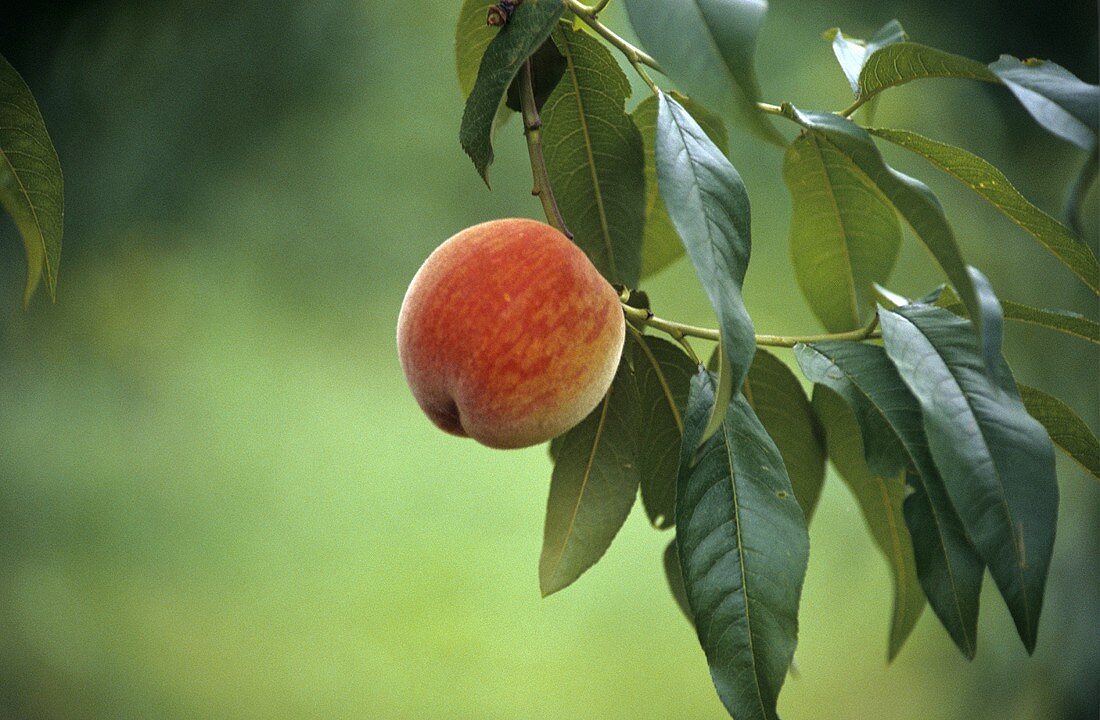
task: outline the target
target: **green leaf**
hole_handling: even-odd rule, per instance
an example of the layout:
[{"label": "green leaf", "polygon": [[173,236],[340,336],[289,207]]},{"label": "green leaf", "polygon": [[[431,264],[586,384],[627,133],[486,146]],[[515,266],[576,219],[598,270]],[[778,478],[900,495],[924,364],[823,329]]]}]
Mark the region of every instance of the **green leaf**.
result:
[{"label": "green leaf", "polygon": [[871,134],[881,137],[922,156],[937,167],[960,181],[1033,236],[1095,291],[1100,293],[1100,264],[1088,245],[1079,239],[1066,227],[1031,203],[1018,192],[1003,173],[985,160],[962,149],[930,139],[909,131],[888,129],[870,129]]},{"label": "green leaf", "polygon": [[[744,305],[741,290],[750,257],[750,208],[747,192],[739,174],[691,116],[677,101],[663,92],[660,96],[655,154],[659,188],[673,223],[718,318],[724,363],[728,365],[728,387],[739,388],[743,383],[755,353],[755,337],[752,322]],[[719,402],[712,416],[721,419],[725,402]]]},{"label": "green leaf", "polygon": [[1040,390],[1020,384],[1018,388],[1028,413],[1045,427],[1054,443],[1095,477],[1100,480],[1100,443],[1084,421],[1063,401]]},{"label": "green leaf", "polygon": [[1084,221],[1082,210],[1086,201],[1090,188],[1096,180],[1100,163],[1100,153],[1090,153],[1085,162],[1067,190],[1065,214],[1069,225],[1078,236],[1083,236],[1085,232]]},{"label": "green leaf", "polygon": [[544,597],[568,586],[602,557],[629,514],[638,490],[639,476],[635,461],[635,430],[637,423],[637,399],[635,382],[624,362],[620,367],[607,396],[585,420],[556,440],[552,446],[555,463],[551,479],[539,573],[541,590]]},{"label": "green leaf", "polygon": [[686,0],[674,2],[663,0],[627,0],[626,5],[631,24],[644,47],[655,57],[669,75],[687,95],[727,116],[733,116],[762,139],[783,146],[785,141],[768,119],[755,105],[761,94],[754,67],[754,59],[757,37],[767,12],[767,3],[762,0]]},{"label": "green leaf", "polygon": [[[641,277],[645,278],[659,271],[684,255],[684,248],[673,226],[664,202],[659,193],[655,158],[658,101],[656,96],[650,95],[641,102],[631,114],[642,136],[645,155],[646,215],[642,255]],[[724,155],[728,154],[728,137],[725,127],[720,118],[689,98],[675,93],[670,94],[688,111],[715,145]]]},{"label": "green leaf", "polygon": [[644,154],[641,136],[623,105],[631,91],[629,82],[608,50],[596,39],[581,31],[558,27],[553,36],[566,62],[566,72],[542,109],[544,157],[557,201],[575,241],[610,282],[634,288],[639,280],[645,207]]},{"label": "green leaf", "polygon": [[1029,653],[1034,649],[1046,578],[1053,547],[1058,494],[1055,476],[1053,447],[1045,429],[1028,414],[1014,385],[1005,382],[1012,374],[1003,360],[998,382],[990,378],[969,322],[943,309],[925,305],[912,305],[879,312],[886,350],[906,384],[920,403],[930,448],[951,499],[980,557],[986,562]]},{"label": "green leaf", "polygon": [[856,343],[827,342],[796,346],[796,357],[808,379],[837,393],[849,404],[859,425],[866,462],[874,473],[886,477],[905,471],[910,492],[903,505],[904,518],[911,537],[919,581],[935,613],[965,656],[972,659],[975,655],[978,612],[984,565],[967,537],[928,448],[920,407],[881,347]]},{"label": "green leaf", "polygon": [[631,332],[633,359],[640,406],[637,430],[637,464],[640,475],[641,499],[651,523],[660,530],[671,526],[675,523],[675,497],[679,450],[683,428],[683,412],[686,405],[690,381],[696,370],[696,365],[677,345],[664,340]]},{"label": "green leaf", "polygon": [[735,368],[726,359],[721,344],[718,344],[711,359],[717,375],[717,386],[714,394],[715,400],[701,438],[701,442],[706,441],[719,429],[724,421],[725,414],[732,399],[737,385],[734,379]]},{"label": "green leaf", "polygon": [[990,376],[1006,386],[1013,386],[1014,382],[1001,354],[1003,339],[1004,316],[1001,305],[988,279],[976,267],[968,266],[967,270],[972,280],[978,300],[982,332],[979,339],[982,355]]},{"label": "green leaf", "polygon": [[675,537],[667,546],[663,554],[663,564],[670,591],[678,606],[690,624],[694,625],[690,606],[687,598]]},{"label": "green leaf", "polygon": [[902,507],[906,489],[904,468],[891,475],[881,475],[870,471],[864,457],[864,449],[859,426],[851,409],[841,397],[823,385],[819,385],[814,389],[813,406],[825,428],[829,456],[841,477],[855,498],[874,541],[890,566],[894,581],[894,602],[887,657],[891,662],[897,655],[925,608],[925,599],[918,578],[912,542],[904,521]]},{"label": "green leaf", "polygon": [[[832,113],[803,112],[787,104],[783,110],[787,116],[817,134],[851,160],[881,191],[907,222],[933,255],[966,304],[972,311],[980,308],[978,296],[957,244],[954,233],[947,221],[939,201],[929,188],[919,181],[895,170],[887,165],[867,131],[849,120]],[[873,57],[908,43],[900,43],[886,47]]]},{"label": "green leaf", "polygon": [[989,65],[989,69],[1000,78],[1018,100],[1039,124],[1053,134],[1090,152],[1096,150],[1097,134],[1100,129],[1100,86],[1087,84],[1056,63],[1033,59],[1022,61],[1008,55],[1002,55],[999,60]]},{"label": "green leaf", "polygon": [[809,524],[820,496],[825,476],[825,463],[826,457],[823,432],[798,379],[786,364],[764,349],[757,350],[744,387],[744,395],[765,429],[779,450],[797,499]]},{"label": "green leaf", "polygon": [[46,284],[51,299],[55,299],[63,229],[63,177],[59,161],[37,104],[30,90],[18,72],[0,55],[0,204],[12,218],[23,240],[27,265],[27,279],[24,292],[24,305],[28,304],[45,270]]},{"label": "green leaf", "polygon": [[929,78],[948,78],[969,79],[995,83],[1000,83],[999,78],[985,65],[979,62],[913,42],[899,42],[884,46],[867,57],[859,76],[859,99],[865,102],[884,90],[915,80]]},{"label": "green leaf", "polygon": [[499,29],[484,51],[474,85],[467,99],[459,134],[461,144],[483,179],[488,185],[488,170],[493,161],[492,135],[494,120],[508,87],[524,63],[544,42],[556,25],[563,12],[562,0],[528,0],[516,9],[508,23]]},{"label": "green leaf", "polygon": [[859,77],[867,58],[886,45],[905,41],[909,38],[897,19],[890,21],[874,33],[870,41],[866,41],[846,36],[836,27],[824,34],[825,38],[831,40],[834,54],[850,84],[854,94],[858,95],[860,90]]},{"label": "green leaf", "polygon": [[894,208],[871,178],[823,134],[812,132],[803,134],[787,148],[783,172],[793,203],[790,236],[790,251],[797,281],[813,312],[830,332],[841,332],[861,327],[874,309],[872,283],[885,281],[892,271],[900,250],[901,230]]},{"label": "green leaf", "polygon": [[490,0],[464,0],[460,10],[456,28],[455,45],[456,72],[463,97],[468,97],[473,89],[481,60],[489,44],[496,35],[499,28],[488,25],[487,20],[488,9],[496,4]]},{"label": "green leaf", "polygon": [[742,395],[734,397],[721,429],[695,452],[713,402],[713,379],[703,368],[693,379],[685,421],[677,502],[677,543],[688,601],[719,697],[733,718],[776,720],[776,701],[792,660],[797,637],[797,612],[808,559],[808,538],[803,514],[796,500],[778,450]]},{"label": "green leaf", "polygon": [[1072,335],[1096,344],[1100,344],[1100,324],[1080,314],[1064,310],[1050,309],[1038,309],[1022,304],[1003,300],[1002,305],[1006,319],[1037,325]]},{"label": "green leaf", "polygon": [[[1040,309],[1010,301],[1002,301],[1001,305],[1005,319],[1031,324],[1071,335],[1100,345],[1100,324],[1078,313],[1057,309]],[[965,316],[966,312],[951,288],[946,288],[935,301],[936,305],[957,314]]]},{"label": "green leaf", "polygon": [[[540,46],[530,58],[532,69],[532,86],[536,109],[541,110],[547,100],[557,86],[566,69],[566,60],[559,52],[552,36]],[[505,105],[507,109],[517,112],[522,112],[520,88],[520,80],[517,76],[510,84],[506,94]]]}]

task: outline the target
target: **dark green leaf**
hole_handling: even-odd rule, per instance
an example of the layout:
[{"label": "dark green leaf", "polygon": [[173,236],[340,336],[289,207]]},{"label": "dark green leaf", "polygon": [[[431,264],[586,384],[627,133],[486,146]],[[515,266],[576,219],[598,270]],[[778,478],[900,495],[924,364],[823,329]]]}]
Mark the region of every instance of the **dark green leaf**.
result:
[{"label": "dark green leaf", "polygon": [[859,426],[851,409],[841,397],[825,386],[819,385],[814,389],[813,406],[825,428],[829,456],[841,477],[856,499],[872,537],[890,566],[894,581],[894,604],[888,648],[888,660],[894,660],[924,610],[925,600],[918,578],[912,542],[904,521],[902,509],[906,486],[904,469],[897,470],[896,474],[882,475],[870,471],[864,457],[864,449]]},{"label": "dark green leaf", "polygon": [[964,150],[905,130],[871,129],[871,133],[895,143],[924,157],[935,166],[959,180],[1029,233],[1080,277],[1095,291],[1100,291],[1100,265],[1089,246],[1078,238],[1067,228],[1024,198],[1001,171],[983,159]]},{"label": "dark green leaf", "polygon": [[660,63],[682,90],[699,102],[724,114],[737,116],[741,122],[763,139],[783,146],[786,142],[754,104],[760,99],[760,90],[754,67],[754,59],[757,37],[766,15],[767,3],[760,0],[696,0],[669,2],[662,0],[627,0],[626,5],[631,23],[643,45]]},{"label": "dark green leaf", "polygon": [[696,370],[696,365],[677,345],[661,339],[632,333],[633,358],[640,405],[637,432],[637,464],[640,475],[641,497],[651,524],[661,529],[673,526],[675,519],[675,494],[679,451],[683,427],[683,412],[686,404],[690,381]]},{"label": "dark green leaf", "polygon": [[[541,109],[562,78],[567,66],[566,60],[558,50],[552,37],[542,44],[531,57],[533,94],[536,108]],[[509,86],[506,96],[505,104],[508,109],[521,113],[520,78],[516,77]]]},{"label": "dark green leaf", "polygon": [[1006,386],[1013,386],[1014,382],[1001,354],[1003,339],[1004,316],[1001,304],[987,278],[976,268],[969,265],[967,269],[973,283],[978,300],[982,331],[980,339],[981,352],[990,376]]},{"label": "dark green leaf", "polygon": [[[686,110],[669,95],[662,93],[660,97],[656,146],[656,162],[659,188],[673,223],[718,318],[724,362],[728,365],[729,387],[738,388],[743,383],[755,352],[755,337],[752,322],[744,305],[741,290],[750,257],[750,211],[748,195],[739,174]],[[721,420],[724,402],[716,406],[715,416]]]},{"label": "dark green leaf", "polygon": [[562,0],[528,0],[516,9],[509,22],[498,31],[484,51],[474,85],[466,102],[459,135],[462,147],[470,157],[482,178],[488,183],[488,170],[493,161],[492,132],[495,117],[509,85],[523,64],[547,38],[556,25],[563,12]]},{"label": "dark green leaf", "polygon": [[[840,152],[847,156],[882,192],[905,219],[933,255],[968,307],[973,310],[979,308],[979,300],[965,263],[958,248],[954,233],[947,221],[939,201],[929,188],[919,181],[895,170],[887,165],[867,131],[849,120],[832,113],[803,112],[787,104],[783,110],[788,117],[821,136]],[[878,53],[874,57],[907,43],[889,45]]]},{"label": "dark green leaf", "polygon": [[970,59],[911,42],[899,42],[886,45],[867,57],[859,76],[859,99],[866,101],[886,89],[919,79],[932,78],[948,78],[971,79],[999,84],[999,79],[986,65]]},{"label": "dark green leaf", "polygon": [[792,197],[793,206],[790,235],[790,249],[796,278],[812,310],[829,332],[841,332],[862,326],[873,309],[872,283],[885,281],[894,267],[901,243],[901,231],[896,212],[871,178],[823,134],[811,132],[800,135],[787,149],[784,165],[784,178]]},{"label": "dark green leaf", "polygon": [[820,496],[825,476],[825,458],[824,436],[800,382],[786,364],[763,349],[757,350],[744,387],[745,397],[779,450],[797,499],[809,524]]},{"label": "dark green leaf", "polygon": [[455,38],[455,55],[457,76],[463,97],[468,97],[474,86],[481,60],[489,44],[496,35],[498,28],[487,25],[487,16],[489,8],[496,4],[491,0],[464,0],[459,13]]},{"label": "dark green leaf", "polygon": [[1058,494],[1055,477],[1053,447],[1045,429],[1028,414],[1014,385],[1006,382],[1012,374],[1003,362],[997,380],[991,379],[969,322],[943,309],[925,305],[912,305],[879,312],[886,350],[903,379],[920,403],[930,448],[951,499],[980,557],[985,561],[1015,621],[1020,636],[1029,652],[1034,649],[1046,578],[1054,541]]},{"label": "dark green leaf", "polygon": [[59,160],[34,97],[16,70],[0,55],[0,204],[12,218],[23,240],[27,264],[27,279],[24,292],[24,305],[29,302],[45,270],[47,289],[51,298],[55,299],[63,229],[63,179]]},{"label": "dark green leaf", "polygon": [[[658,104],[657,96],[650,95],[639,104],[631,114],[642,136],[645,154],[646,206],[646,216],[642,256],[641,278],[649,277],[684,255],[684,247],[672,224],[663,200],[659,194],[655,157],[655,150]],[[692,116],[723,154],[728,154],[728,139],[725,127],[720,118],[690,99],[676,93],[670,93]]]},{"label": "dark green leaf", "polygon": [[624,362],[620,367],[608,395],[586,419],[555,441],[552,447],[556,458],[550,486],[543,545],[539,566],[540,586],[544,597],[569,585],[602,557],[629,514],[638,490],[639,476],[635,461],[635,429],[637,425],[637,398],[635,381]]},{"label": "dark green leaf", "polygon": [[1100,129],[1100,86],[1086,84],[1065,69],[1053,62],[1032,59],[1024,61],[1003,54],[1000,59],[989,65],[989,69],[999,77],[1036,121],[1050,132],[1090,152],[1096,150],[1097,134]]},{"label": "dark green leaf", "polygon": [[866,41],[846,36],[837,28],[825,32],[825,38],[831,40],[834,53],[851,86],[853,93],[858,95],[860,90],[859,77],[867,58],[886,45],[905,41],[909,38],[900,24],[896,19],[889,22],[874,33],[870,41]]},{"label": "dark green leaf", "polygon": [[1023,385],[1017,385],[1028,413],[1045,427],[1054,443],[1098,479],[1100,479],[1100,442],[1081,418],[1067,405],[1059,399],[1037,389]]},{"label": "dark green leaf", "polygon": [[795,498],[778,451],[743,396],[735,395],[720,431],[696,450],[713,401],[713,379],[703,369],[693,378],[685,424],[677,502],[677,542],[688,600],[718,695],[734,718],[776,720],[776,701],[792,659],[797,637],[797,612],[808,559],[808,539],[803,514]]},{"label": "dark green leaf", "polygon": [[676,541],[674,538],[666,548],[663,554],[663,564],[670,591],[678,606],[690,624],[694,625],[690,606],[688,602],[681,569]]},{"label": "dark green leaf", "polygon": [[923,425],[920,407],[881,347],[866,344],[831,342],[797,346],[795,354],[807,378],[838,393],[848,404],[858,421],[868,467],[881,476],[890,476],[905,470],[910,493],[903,503],[905,521],[911,535],[918,576],[929,603],[961,651],[969,658],[975,657],[979,602],[984,566],[965,533],[929,451]]},{"label": "dark green leaf", "polygon": [[645,212],[644,155],[641,136],[623,106],[632,88],[610,52],[597,40],[584,32],[560,27],[552,35],[566,61],[566,72],[542,110],[544,155],[554,193],[573,238],[610,282],[634,288],[639,281]]}]

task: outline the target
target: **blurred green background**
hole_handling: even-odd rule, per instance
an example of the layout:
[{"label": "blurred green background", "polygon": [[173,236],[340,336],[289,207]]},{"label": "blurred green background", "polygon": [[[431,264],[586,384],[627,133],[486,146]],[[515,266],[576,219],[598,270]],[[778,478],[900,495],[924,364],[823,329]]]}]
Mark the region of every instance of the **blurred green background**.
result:
[{"label": "blurred green background", "polygon": [[[550,466],[544,448],[499,453],[437,432],[419,411],[400,376],[393,329],[405,286],[425,256],[454,231],[487,218],[537,214],[518,122],[500,132],[493,193],[483,187],[455,139],[462,106],[451,65],[456,3],[85,0],[44,4],[15,2],[0,9],[0,47],[37,94],[66,172],[67,227],[58,300],[21,309],[22,251],[11,222],[0,221],[0,719],[165,718],[723,718],[701,651],[666,590],[659,557],[666,541],[635,512],[603,561],[567,591],[541,601],[536,572]],[[885,666],[892,584],[846,488],[830,477],[815,522],[797,658],[802,676],[789,680],[779,703],[784,718],[1091,718],[1100,703],[1100,485],[1060,459],[1061,515],[1038,651],[1028,659],[999,597],[986,587],[978,659],[964,661],[928,610],[896,663]],[[767,99],[827,109],[847,104],[848,87],[819,34],[835,24],[858,36],[897,16],[917,40],[989,61],[1001,51],[1054,58],[1090,82],[1097,81],[1095,2],[775,1],[759,47],[758,66]],[[1055,213],[1081,153],[1040,132],[1000,88],[930,80],[889,92],[878,119],[963,145],[999,164],[1028,197]],[[1095,298],[1024,233],[927,165],[893,152],[889,157],[939,190],[969,260],[987,271],[1003,298],[1096,314]],[[754,260],[745,292],[759,331],[793,333],[817,329],[793,281],[785,242],[790,203],[779,177],[781,153],[734,131],[731,156],[747,181],[754,206]],[[1009,329],[1009,356],[1022,380],[1061,395],[1098,427],[1097,349],[1072,339],[1018,326]],[[646,286],[662,314],[707,324],[708,307],[683,261]],[[910,238],[891,285],[916,294],[940,282],[927,254]],[[1093,192],[1087,229],[1095,247],[1097,202]],[[626,31],[625,15],[613,4],[607,22]]]}]

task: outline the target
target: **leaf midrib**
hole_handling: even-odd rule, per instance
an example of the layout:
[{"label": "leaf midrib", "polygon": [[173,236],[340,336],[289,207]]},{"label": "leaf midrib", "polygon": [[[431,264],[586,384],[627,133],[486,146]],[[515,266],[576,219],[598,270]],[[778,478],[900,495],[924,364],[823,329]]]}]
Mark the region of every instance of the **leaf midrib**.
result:
[{"label": "leaf midrib", "polygon": [[742,517],[740,511],[738,492],[732,452],[733,443],[727,425],[723,421],[722,428],[726,458],[729,475],[734,514],[736,519],[735,526],[737,551],[742,590],[745,596],[744,613],[746,624],[749,652],[754,680],[753,686],[755,690],[759,706],[764,717],[768,715],[766,706],[763,699],[760,686],[762,681],[757,665],[754,643],[753,626],[749,604],[749,592],[745,567],[745,557],[742,536]]},{"label": "leaf midrib", "polygon": [[593,195],[596,205],[601,228],[601,233],[608,259],[610,273],[615,280],[620,280],[615,258],[599,177],[596,166],[584,103],[581,97],[581,87],[578,79],[572,46],[567,38],[561,50],[567,62],[567,68],[573,88],[573,94],[576,100],[579,123],[584,140],[584,147],[593,187]]},{"label": "leaf midrib", "polygon": [[[816,155],[820,163],[822,174],[826,177],[827,194],[831,202],[841,234],[841,243],[845,260],[845,266],[848,271],[848,294],[855,326],[859,325],[861,321],[858,305],[855,276],[848,239],[848,233],[846,224],[840,210],[839,203],[833,188],[833,179],[824,157],[820,143],[827,142],[819,133],[809,132],[809,138],[813,143]],[[848,158],[841,150],[832,145],[843,157]],[[849,162],[858,172],[858,167],[848,157]]]},{"label": "leaf midrib", "polygon": [[601,409],[598,423],[593,437],[592,444],[582,477],[582,481],[570,518],[568,526],[561,542],[557,557],[551,566],[551,575],[557,575],[566,548],[569,544],[570,539],[573,535],[576,519],[587,488],[587,484],[591,474],[602,437],[610,403],[610,390],[601,403]]}]

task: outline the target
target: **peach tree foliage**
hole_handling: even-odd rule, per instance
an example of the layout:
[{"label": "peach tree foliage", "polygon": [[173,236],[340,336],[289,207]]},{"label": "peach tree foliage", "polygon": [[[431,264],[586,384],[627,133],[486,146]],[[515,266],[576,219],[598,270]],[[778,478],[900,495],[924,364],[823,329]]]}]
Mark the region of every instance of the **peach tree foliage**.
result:
[{"label": "peach tree foliage", "polygon": [[24,292],[24,305],[28,304],[44,275],[50,298],[55,298],[63,227],[63,180],[59,160],[34,97],[17,71],[0,55],[0,205],[11,217],[23,240],[27,265],[27,277]]},{"label": "peach tree foliage", "polygon": [[[755,41],[768,6],[760,0],[622,0],[641,47],[630,44],[598,18],[608,0],[589,7],[578,0],[464,1],[456,34],[457,71],[466,100],[460,143],[487,184],[497,136],[509,114],[520,112],[537,194],[550,224],[569,235],[620,294],[629,332],[618,373],[596,415],[550,443],[554,463],[539,574],[544,596],[569,586],[602,557],[638,496],[654,528],[675,531],[663,559],[673,595],[698,634],[719,697],[733,718],[777,718],[776,701],[793,659],[809,544],[807,531],[830,460],[849,488],[893,574],[895,600],[887,656],[896,656],[927,604],[965,657],[974,658],[982,577],[988,570],[1029,653],[1035,646],[1057,519],[1056,447],[1100,478],[1100,443],[1063,401],[1017,383],[1001,352],[1004,320],[1036,324],[1100,345],[1100,324],[1072,312],[1034,308],[996,297],[991,280],[967,263],[938,199],[925,184],[890,167],[878,149],[883,141],[911,151],[971,189],[1057,257],[1094,292],[1100,292],[1100,264],[1078,233],[1080,205],[1095,175],[1100,92],[1053,62],[1004,56],[989,65],[912,41],[896,20],[862,41],[834,29],[824,34],[853,93],[848,107],[830,110],[764,102],[753,62]],[[875,126],[874,109],[888,89],[929,77],[1001,85],[1044,129],[1084,151],[1084,165],[1061,223],[1024,198],[995,166],[963,149],[904,129]],[[751,252],[751,212],[745,185],[728,158],[727,120],[750,132],[745,141],[777,146],[792,204],[790,249],[797,281],[825,333],[805,338],[758,334],[741,298]],[[718,328],[694,327],[656,316],[642,288],[649,277],[686,254],[714,310]],[[886,288],[902,242],[903,224],[927,247],[946,283],[920,299],[905,298]],[[809,397],[787,364],[764,347],[786,347],[813,388]],[[639,73],[649,94],[633,99],[627,70]],[[709,363],[700,363],[701,341],[716,345]]]}]

